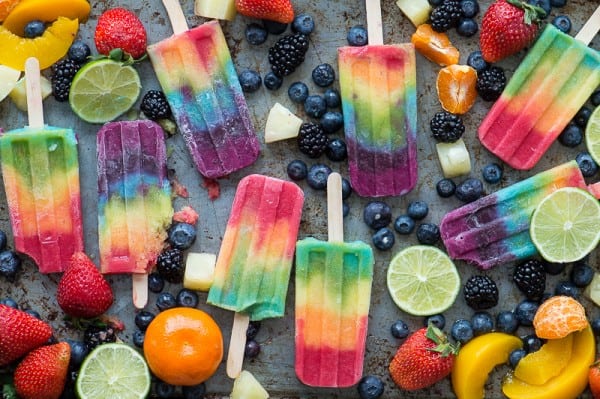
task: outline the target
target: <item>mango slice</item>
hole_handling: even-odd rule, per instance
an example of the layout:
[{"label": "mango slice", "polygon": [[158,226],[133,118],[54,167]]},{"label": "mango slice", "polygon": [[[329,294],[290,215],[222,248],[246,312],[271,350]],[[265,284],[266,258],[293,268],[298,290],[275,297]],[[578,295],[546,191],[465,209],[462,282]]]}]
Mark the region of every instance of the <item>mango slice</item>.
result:
[{"label": "mango slice", "polygon": [[64,17],[70,19],[76,19],[83,23],[86,22],[90,12],[90,5],[88,1],[84,0],[22,0],[7,16],[3,24],[6,29],[19,36],[24,36],[24,28],[27,23],[33,20],[39,20],[50,23],[55,21],[60,17]]}]

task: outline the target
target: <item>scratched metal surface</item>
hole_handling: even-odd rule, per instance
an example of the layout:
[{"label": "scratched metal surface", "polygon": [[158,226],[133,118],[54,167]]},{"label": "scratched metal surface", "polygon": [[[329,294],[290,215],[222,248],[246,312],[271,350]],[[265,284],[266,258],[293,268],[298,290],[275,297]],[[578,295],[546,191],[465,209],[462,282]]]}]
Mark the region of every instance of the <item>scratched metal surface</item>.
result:
[{"label": "scratched metal surface", "polygon": [[[366,23],[363,1],[333,0],[294,0],[295,11],[310,13],[316,20],[316,30],[310,38],[311,44],[304,65],[285,80],[281,89],[271,92],[263,88],[246,97],[257,131],[263,142],[261,155],[256,164],[220,181],[221,195],[215,201],[210,200],[179,136],[167,139],[170,151],[169,166],[189,191],[189,198],[176,198],[175,209],[187,204],[199,211],[198,237],[192,251],[218,252],[237,183],[245,174],[256,172],[286,179],[285,167],[290,160],[300,157],[308,163],[323,162],[346,176],[346,163],[332,163],[324,157],[315,161],[301,155],[294,140],[264,145],[263,134],[267,111],[277,100],[306,120],[303,110],[287,98],[287,86],[300,79],[308,84],[312,93],[323,92],[311,82],[310,71],[318,64],[326,62],[336,65],[336,49],[346,43],[346,32],[353,25]],[[448,378],[430,388],[413,393],[400,391],[388,377],[387,366],[400,342],[391,336],[389,329],[394,320],[404,319],[413,331],[423,325],[423,318],[406,315],[394,305],[387,291],[385,277],[388,261],[400,250],[417,242],[414,234],[408,236],[396,236],[396,243],[390,252],[375,251],[376,259],[364,373],[380,376],[385,381],[385,398],[454,398]],[[244,367],[255,375],[273,398],[358,398],[357,389],[320,389],[303,386],[294,374],[294,285],[292,280],[288,294],[285,318],[264,321],[257,339],[262,345],[262,352],[255,360],[246,360]],[[455,198],[443,199],[435,194],[435,184],[442,176],[428,122],[436,111],[442,110],[436,96],[435,79],[439,67],[417,54],[418,104],[418,143],[419,181],[414,191],[403,197],[383,199],[392,207],[394,217],[404,213],[410,200],[423,199],[429,203],[430,212],[425,221],[438,223],[446,212],[461,205]],[[78,133],[80,141],[81,188],[84,217],[86,251],[97,260],[97,233],[95,149],[95,134],[99,127],[78,120],[65,103],[58,103],[51,97],[45,101],[45,119],[51,125],[72,127]],[[58,275],[40,275],[29,261],[15,284],[0,281],[0,297],[11,296],[23,306],[35,309],[51,322],[58,338],[80,337],[79,333],[66,327],[55,298]],[[107,8],[125,6],[137,12],[148,30],[148,42],[154,43],[170,35],[172,31],[164,9],[158,0],[104,0],[92,2],[92,11],[89,21],[81,27],[80,36],[91,44],[97,18]],[[265,44],[251,47],[244,38],[244,28],[251,20],[238,16],[234,22],[222,23],[238,71],[247,68],[258,70],[263,76],[268,70],[267,51],[277,38],[271,35]],[[326,239],[325,194],[311,189],[302,181],[306,197],[299,238],[308,236]],[[477,142],[476,128],[491,105],[479,99],[464,118],[467,127],[465,137],[473,165],[471,175],[479,178],[482,166],[495,159]],[[491,192],[552,166],[574,158],[585,146],[570,149],[555,143],[542,161],[530,172],[517,172],[506,166],[503,181],[497,185],[485,185],[486,192]],[[385,43],[408,42],[415,29],[391,0],[382,0]],[[134,329],[129,276],[109,276],[116,293],[116,301],[108,313],[118,315],[128,328],[119,336],[129,342]],[[514,265],[508,264],[489,271],[501,290],[500,304],[491,310],[492,314],[511,309],[523,298],[509,279]],[[370,241],[371,233],[362,220],[362,209],[369,200],[353,196],[350,200],[350,214],[345,220],[346,239]],[[600,2],[596,0],[570,0],[563,10],[554,9],[552,14],[565,13],[572,17],[575,33]],[[6,130],[24,126],[27,117],[6,100],[0,104],[0,125]],[[209,397],[223,398],[231,391],[232,381],[225,376],[224,361],[216,375],[207,382]],[[201,308],[212,314],[222,328],[227,346],[233,314],[205,304],[206,294],[201,294]],[[467,40],[450,31],[449,36],[461,53],[460,62],[465,64],[468,53],[477,48],[477,36]],[[453,319],[470,317],[472,313],[461,296],[445,314],[448,332]],[[486,398],[501,398],[500,381],[507,368],[501,366],[492,373],[486,387]],[[158,87],[151,65],[146,61],[136,66],[143,80],[143,92]],[[203,22],[202,18],[193,15],[193,0],[183,0],[182,5],[191,27]],[[0,190],[0,228],[10,231],[4,191]],[[523,52],[500,63],[510,77],[523,56]],[[456,262],[463,281],[477,271],[471,266]],[[557,281],[568,279],[569,266],[562,275],[550,277],[547,287],[553,287]],[[600,311],[585,300],[589,317],[600,317]],[[155,311],[155,295],[151,293],[147,310]],[[167,284],[166,290],[176,293],[180,286]],[[598,266],[597,251],[590,258],[591,265]],[[521,336],[531,333],[530,329],[521,327],[517,333]],[[484,11],[492,1],[480,0],[481,7]],[[597,37],[591,46],[600,48],[600,41]],[[135,111],[123,117],[135,119]]]}]

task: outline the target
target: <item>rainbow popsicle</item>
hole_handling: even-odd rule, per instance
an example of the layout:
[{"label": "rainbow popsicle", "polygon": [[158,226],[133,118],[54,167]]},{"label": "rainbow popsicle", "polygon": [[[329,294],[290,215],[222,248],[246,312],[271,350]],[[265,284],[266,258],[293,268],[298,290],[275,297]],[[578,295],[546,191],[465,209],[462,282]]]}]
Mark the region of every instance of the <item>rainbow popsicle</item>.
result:
[{"label": "rainbow popsicle", "polygon": [[[588,47],[583,42],[563,33],[549,23],[509,82],[501,96],[493,106],[478,129],[479,139],[485,147],[515,169],[527,170],[535,166],[540,159],[600,83],[600,52]],[[600,25],[596,22],[595,31]]]},{"label": "rainbow popsicle", "polygon": [[173,212],[170,185],[167,175],[164,133],[160,126],[151,121],[125,121],[106,123],[97,134],[98,209],[100,265],[102,273],[147,273],[149,268],[155,264],[156,258],[163,248],[167,236],[166,230],[171,222]]},{"label": "rainbow popsicle", "polygon": [[444,216],[440,225],[441,237],[451,258],[465,260],[482,269],[488,269],[494,266],[513,261],[525,259],[538,253],[531,239],[529,233],[529,226],[532,213],[544,197],[562,187],[577,187],[585,189],[586,185],[576,161],[570,161],[521,181],[452,211]]},{"label": "rainbow popsicle", "polygon": [[193,161],[201,174],[209,178],[219,178],[252,164],[259,155],[260,145],[252,124],[249,112],[226,41],[218,21],[211,21],[187,31],[187,24],[177,0],[163,0],[169,13],[175,34],[171,37],[148,47],[147,51],[159,81],[164,91]]},{"label": "rainbow popsicle", "polygon": [[[356,384],[362,375],[369,312],[374,259],[371,246],[359,241],[344,243],[341,210],[341,177],[336,173],[330,175],[328,185],[329,241],[325,242],[309,237],[299,241],[296,246],[296,269],[295,279],[296,297],[295,368],[297,376],[304,384],[321,387],[346,387]],[[332,227],[332,223],[338,224],[338,227]]]}]

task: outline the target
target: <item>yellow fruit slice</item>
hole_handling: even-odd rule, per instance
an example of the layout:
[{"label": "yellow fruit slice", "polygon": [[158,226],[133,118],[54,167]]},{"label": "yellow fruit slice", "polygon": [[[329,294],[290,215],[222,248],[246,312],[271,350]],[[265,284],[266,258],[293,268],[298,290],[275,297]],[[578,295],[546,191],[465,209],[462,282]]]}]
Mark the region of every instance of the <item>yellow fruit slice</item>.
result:
[{"label": "yellow fruit slice", "polygon": [[48,27],[42,36],[32,39],[23,38],[12,33],[1,24],[0,27],[0,64],[22,71],[24,70],[25,62],[29,57],[36,57],[40,64],[40,69],[44,69],[49,67],[66,54],[76,35],[78,30],[79,24],[78,20],[71,20],[67,18],[60,17],[49,27]]},{"label": "yellow fruit slice", "polygon": [[20,1],[21,0],[0,0],[0,22],[4,21],[4,20],[8,15],[17,5]]},{"label": "yellow fruit slice", "polygon": [[462,347],[455,359],[451,374],[452,385],[454,392],[458,399],[480,399],[484,397],[484,386],[492,369],[496,366],[507,362],[510,352],[522,346],[522,341],[518,337],[508,334],[496,332],[492,332],[474,338]]},{"label": "yellow fruit slice", "polygon": [[514,373],[516,377],[529,384],[540,385],[544,384],[554,377],[560,374],[569,362],[571,358],[573,346],[573,334],[569,334],[565,338],[548,340],[539,350],[527,355],[518,363]]},{"label": "yellow fruit slice", "polygon": [[24,36],[24,28],[27,23],[33,20],[40,20],[44,22],[52,22],[61,17],[72,19],[77,19],[82,23],[86,22],[90,12],[90,4],[85,0],[22,0],[7,16],[4,21],[3,26],[18,36]]}]

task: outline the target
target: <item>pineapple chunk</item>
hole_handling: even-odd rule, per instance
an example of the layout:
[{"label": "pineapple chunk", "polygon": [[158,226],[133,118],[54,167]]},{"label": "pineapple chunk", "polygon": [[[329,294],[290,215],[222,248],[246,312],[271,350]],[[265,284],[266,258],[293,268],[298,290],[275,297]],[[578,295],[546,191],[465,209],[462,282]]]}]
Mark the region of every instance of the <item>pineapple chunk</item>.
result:
[{"label": "pineapple chunk", "polygon": [[268,116],[265,129],[265,142],[268,143],[295,137],[298,135],[302,120],[295,115],[282,105],[280,103],[276,103],[271,109]]},{"label": "pineapple chunk", "polygon": [[431,7],[428,0],[397,0],[396,4],[400,9],[413,24],[417,27],[425,22],[429,19],[429,15],[431,11]]},{"label": "pineapple chunk", "polygon": [[443,173],[446,178],[450,178],[470,173],[471,167],[470,157],[464,142],[462,139],[458,139],[455,143],[437,143],[436,146],[438,156],[442,169]]},{"label": "pineapple chunk", "polygon": [[214,275],[216,260],[216,255],[208,253],[198,253],[190,252],[187,256],[183,282],[183,286],[189,289],[201,291],[208,291],[212,284]]},{"label": "pineapple chunk", "polygon": [[235,18],[236,14],[235,0],[195,0],[195,15],[205,17],[231,21]]},{"label": "pineapple chunk", "polygon": [[592,301],[598,306],[600,306],[600,273],[594,273],[594,276],[591,282],[584,291],[584,296],[585,296]]},{"label": "pineapple chunk", "polygon": [[[19,79],[15,86],[11,91],[9,95],[11,99],[17,107],[19,109],[22,111],[27,112],[27,102],[26,85],[25,76],[24,78]],[[50,95],[52,91],[52,87],[51,83],[48,79],[41,75],[40,82],[42,95],[42,99],[44,99]]]},{"label": "pineapple chunk", "polygon": [[267,392],[260,384],[250,372],[243,370],[237,378],[235,379],[232,392],[231,391],[230,399],[265,399],[269,398],[269,394]]},{"label": "pineapple chunk", "polygon": [[21,74],[21,71],[2,65],[0,65],[0,101],[6,98],[16,85],[19,78]]}]

